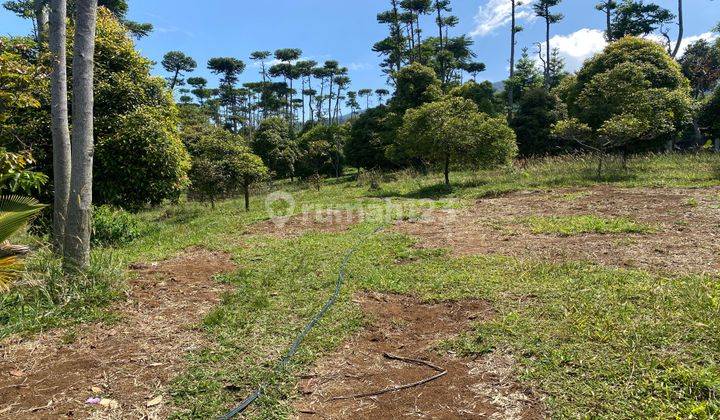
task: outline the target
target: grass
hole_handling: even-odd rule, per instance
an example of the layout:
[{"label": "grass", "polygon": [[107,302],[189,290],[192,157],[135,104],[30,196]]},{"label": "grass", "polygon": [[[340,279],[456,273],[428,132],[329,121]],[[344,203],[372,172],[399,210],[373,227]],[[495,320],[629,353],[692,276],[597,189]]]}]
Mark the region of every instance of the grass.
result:
[{"label": "grass", "polygon": [[627,218],[604,218],[592,215],[581,215],[577,216],[535,216],[522,219],[522,223],[529,227],[533,234],[553,234],[561,236],[571,236],[589,233],[604,234],[618,234],[622,233],[633,234],[645,234],[654,232],[656,229],[651,226],[633,221]]},{"label": "grass", "polygon": [[[415,294],[424,300],[488,299],[498,314],[493,320],[476,324],[472,330],[442,346],[472,356],[496,350],[515,355],[518,379],[543,392],[552,416],[571,418],[593,416],[611,418],[652,417],[683,417],[710,418],[720,416],[720,278],[707,276],[665,277],[642,272],[613,269],[577,263],[553,264],[491,256],[454,258],[442,250],[416,250],[410,237],[385,232],[368,238],[350,262],[348,280],[337,304],[310,334],[287,371],[275,373],[273,366],[303,325],[330,295],[342,254],[375,228],[391,220],[411,218],[426,210],[469,206],[475,199],[523,189],[549,189],[610,184],[622,187],[703,187],[720,185],[720,156],[710,154],[649,156],[630,160],[628,170],[612,169],[596,180],[593,159],[580,157],[548,159],[500,170],[479,172],[452,172],[453,188],[444,188],[441,174],[400,173],[384,176],[378,191],[348,178],[325,181],[320,192],[284,182],[273,186],[291,193],[294,203],[275,203],[274,210],[296,214],[315,209],[362,211],[372,217],[347,232],[329,234],[311,233],[289,239],[243,235],[250,224],[268,219],[263,196],[253,198],[252,211],[246,214],[241,200],[220,201],[214,210],[195,202],[159,208],[138,215],[144,224],[151,227],[144,236],[114,249],[110,264],[105,248],[94,251],[98,269],[86,279],[86,287],[65,283],[56,275],[57,263],[43,253],[29,261],[28,277],[36,279],[0,299],[0,337],[58,327],[68,327],[63,339],[73,342],[77,323],[111,319],[106,304],[122,292],[111,279],[121,278],[115,268],[131,262],[164,259],[189,246],[199,245],[232,253],[239,269],[220,278],[236,287],[202,322],[201,328],[214,345],[190,353],[188,369],[173,381],[169,391],[178,408],[175,418],[215,418],[265,380],[270,382],[267,392],[248,412],[253,418],[282,418],[291,416],[297,376],[313,361],[334,349],[367,322],[350,297],[358,290]],[[632,222],[587,217],[570,219],[571,232],[648,229]],[[560,233],[569,220],[538,219],[544,232]]]}]

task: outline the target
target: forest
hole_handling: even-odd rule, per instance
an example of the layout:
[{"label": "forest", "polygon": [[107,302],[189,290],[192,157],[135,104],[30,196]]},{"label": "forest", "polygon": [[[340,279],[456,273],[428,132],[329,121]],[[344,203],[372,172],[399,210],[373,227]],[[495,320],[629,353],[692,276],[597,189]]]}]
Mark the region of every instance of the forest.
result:
[{"label": "forest", "polygon": [[[571,0],[477,0],[479,6],[501,5],[504,33],[489,40],[508,57],[504,80],[485,80],[484,46],[460,27],[473,16],[456,16],[457,0],[382,0],[371,24],[385,34],[365,47],[380,59],[378,86],[354,83],[355,64],[304,53],[314,46],[258,44],[243,56],[217,56],[201,62],[181,48],[165,51],[158,63],[144,56],[137,44],[158,32],[153,23],[132,20],[133,0],[5,0],[0,11],[33,27],[31,32],[0,37],[0,418],[394,418],[404,416],[431,418],[716,418],[720,414],[720,8],[716,1],[656,3],[648,0],[599,0],[582,5],[586,13],[602,16],[604,47],[573,69],[554,37]],[[690,27],[688,15],[699,11],[718,19],[715,27]],[[543,37],[533,40],[524,24],[542,27]]]}]

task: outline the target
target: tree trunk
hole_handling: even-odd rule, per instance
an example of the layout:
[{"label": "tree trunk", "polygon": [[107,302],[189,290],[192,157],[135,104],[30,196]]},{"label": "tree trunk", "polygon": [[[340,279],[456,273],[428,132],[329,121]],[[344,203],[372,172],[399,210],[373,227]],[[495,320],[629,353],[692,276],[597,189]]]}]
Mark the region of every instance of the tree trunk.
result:
[{"label": "tree trunk", "polygon": [[511,80],[510,88],[508,92],[508,120],[511,120],[513,115],[514,95],[514,87],[512,83],[512,80],[514,76],[515,64],[516,30],[516,4],[515,0],[511,0],[511,38],[510,61],[510,82]]},{"label": "tree trunk", "polygon": [[84,269],[89,265],[92,203],[93,143],[93,104],[94,58],[97,12],[97,0],[76,0],[76,23],[73,57],[73,124],[71,152],[71,182],[64,252],[65,259],[64,266],[66,271],[75,271]]},{"label": "tree trunk", "polygon": [[672,57],[675,58],[679,52],[683,37],[684,31],[683,9],[683,5],[682,0],[678,0],[678,20],[679,30],[676,44],[674,49],[672,53]]},{"label": "tree trunk", "polygon": [[605,5],[606,7],[605,11],[606,13],[606,37],[608,42],[612,42],[612,33],[611,14],[611,10],[610,1],[607,1]]},{"label": "tree trunk", "polygon": [[174,93],[174,89],[176,85],[179,75],[180,70],[176,70],[176,71],[173,77],[170,87],[171,91],[173,91]]},{"label": "tree trunk", "polygon": [[545,74],[545,78],[544,85],[546,91],[549,90],[550,84],[550,26],[549,9],[546,9],[547,16],[546,19],[546,51]]},{"label": "tree trunk", "polygon": [[70,191],[70,169],[71,151],[68,112],[66,37],[66,25],[67,7],[66,0],[51,0],[50,9],[50,27],[49,40],[53,63],[53,71],[51,77],[51,127],[53,143],[54,202],[53,215],[53,244],[56,252],[62,255],[65,238],[65,228],[67,220],[67,210]]},{"label": "tree trunk", "polygon": [[449,155],[446,155],[444,165],[444,174],[445,184],[448,188],[450,185],[449,173],[450,171],[450,159]]},{"label": "tree trunk", "polygon": [[244,195],[246,213],[250,211],[250,183],[248,178],[246,177],[244,180],[243,188],[244,190]]},{"label": "tree trunk", "polygon": [[37,37],[36,39],[40,45],[41,50],[43,44],[47,39],[47,32],[49,24],[49,18],[47,4],[47,0],[34,0],[33,6],[34,10],[35,18],[37,29]]}]

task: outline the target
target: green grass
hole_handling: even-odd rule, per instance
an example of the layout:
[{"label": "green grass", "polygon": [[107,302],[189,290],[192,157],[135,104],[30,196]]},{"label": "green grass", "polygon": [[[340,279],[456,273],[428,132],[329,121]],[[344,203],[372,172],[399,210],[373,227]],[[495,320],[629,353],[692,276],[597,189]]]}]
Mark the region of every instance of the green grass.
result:
[{"label": "green grass", "polygon": [[645,234],[654,232],[656,229],[651,226],[633,221],[627,218],[604,218],[592,215],[581,215],[577,216],[533,216],[522,219],[522,223],[529,227],[533,234],[553,234],[563,236],[569,236],[589,233],[604,234],[618,234],[622,233],[635,234]]},{"label": "green grass", "polygon": [[[337,304],[309,336],[287,371],[276,373],[272,369],[296,334],[329,296],[344,251],[385,221],[414,217],[428,209],[461,208],[477,199],[523,189],[540,190],[608,184],[624,187],[702,187],[720,185],[720,156],[711,154],[654,156],[631,159],[627,171],[616,168],[596,180],[592,158],[558,158],[531,162],[522,167],[480,172],[452,172],[453,188],[444,188],[440,174],[397,173],[385,176],[378,191],[352,179],[326,180],[320,192],[284,182],[273,186],[291,193],[296,206],[276,204],[273,209],[297,214],[305,210],[330,209],[367,212],[371,218],[347,232],[329,234],[311,233],[289,239],[244,235],[250,224],[268,219],[263,196],[253,197],[251,213],[244,212],[242,200],[223,201],[214,209],[194,202],[159,208],[138,215],[144,224],[151,227],[144,236],[113,250],[112,268],[134,261],[150,261],[166,258],[189,246],[199,245],[232,253],[239,269],[220,278],[236,287],[202,322],[201,328],[213,345],[190,353],[188,369],[174,380],[169,391],[178,409],[176,418],[207,418],[217,416],[266,380],[270,383],[266,393],[248,412],[254,418],[291,417],[297,375],[321,356],[333,350],[367,322],[350,296],[360,290],[414,294],[425,300],[488,299],[497,313],[494,319],[478,323],[471,331],[442,345],[472,356],[489,351],[511,352],[517,361],[517,378],[545,394],[550,413],[556,417],[683,417],[708,418],[720,416],[720,278],[705,276],[665,277],[640,271],[618,270],[579,263],[553,264],[493,256],[454,258],[442,250],[416,250],[410,237],[385,232],[371,237],[359,248],[348,269],[348,281]],[[106,305],[122,291],[118,272],[102,269],[85,288],[62,282],[56,274],[57,265],[48,255],[39,255],[29,263],[37,281],[2,297],[0,311],[0,338],[11,333],[25,334],[47,328],[69,326],[64,336],[71,343],[77,323],[111,319]],[[575,217],[573,232],[604,230],[628,231],[639,227],[626,222]],[[545,231],[559,230],[563,221],[539,220]],[[49,284],[59,284],[50,295],[63,298],[45,298]],[[94,253],[99,262],[109,251],[99,248]]]}]

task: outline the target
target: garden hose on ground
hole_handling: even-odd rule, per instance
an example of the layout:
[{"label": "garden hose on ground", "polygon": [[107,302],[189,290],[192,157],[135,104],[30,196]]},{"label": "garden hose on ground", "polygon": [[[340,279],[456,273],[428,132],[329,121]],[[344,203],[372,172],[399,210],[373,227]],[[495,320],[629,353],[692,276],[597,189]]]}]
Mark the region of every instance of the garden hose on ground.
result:
[{"label": "garden hose on ground", "polygon": [[[360,246],[371,236],[376,234],[384,228],[380,226],[371,233],[364,236],[347,252],[343,259],[339,269],[334,291],[332,295],[320,310],[307,324],[294,341],[285,355],[275,367],[275,372],[279,372],[287,366],[290,360],[296,353],[300,345],[307,335],[317,323],[335,303],[338,297],[345,280],[347,264]],[[249,396],[238,405],[219,418],[223,420],[231,419],[246,410],[255,400],[261,396],[268,383],[263,383]]]}]

